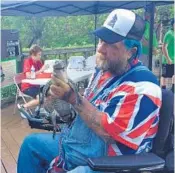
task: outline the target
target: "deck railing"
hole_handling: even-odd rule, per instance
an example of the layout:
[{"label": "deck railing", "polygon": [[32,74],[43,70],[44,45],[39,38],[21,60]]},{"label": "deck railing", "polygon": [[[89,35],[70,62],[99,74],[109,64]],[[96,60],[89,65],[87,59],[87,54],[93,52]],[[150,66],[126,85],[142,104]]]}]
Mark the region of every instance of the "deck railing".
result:
[{"label": "deck railing", "polygon": [[[67,64],[67,60],[68,60],[70,56],[76,56],[74,55],[83,56],[86,58],[90,56],[95,54],[95,47],[91,46],[88,47],[84,47],[68,48],[53,49],[47,50],[43,50],[43,57],[42,57],[44,60],[49,59],[64,59],[66,62]],[[1,105],[2,107],[3,103],[14,101],[14,99],[16,92],[16,88],[12,81],[5,86],[1,86]],[[28,51],[23,51],[22,55],[19,61],[19,59],[18,58],[17,64],[18,68],[18,72],[21,72],[22,70],[23,62],[24,58],[25,58],[29,55]]]}]

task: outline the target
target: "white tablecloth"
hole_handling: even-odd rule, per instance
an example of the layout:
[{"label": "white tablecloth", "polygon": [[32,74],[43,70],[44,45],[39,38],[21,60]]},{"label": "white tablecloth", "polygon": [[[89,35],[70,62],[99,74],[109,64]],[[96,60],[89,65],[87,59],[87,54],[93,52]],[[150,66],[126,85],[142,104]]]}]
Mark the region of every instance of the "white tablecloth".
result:
[{"label": "white tablecloth", "polygon": [[[73,69],[69,69],[67,72],[68,76],[72,81],[76,83],[84,80],[90,78],[90,77],[94,71],[95,70],[80,71]],[[24,79],[23,78],[22,83],[29,83],[35,85],[44,85],[51,79],[49,78],[41,78],[39,79]]]},{"label": "white tablecloth", "polygon": [[38,79],[24,79],[23,78],[22,83],[28,83],[34,85],[44,85],[50,80],[52,79],[50,78],[42,78]]}]

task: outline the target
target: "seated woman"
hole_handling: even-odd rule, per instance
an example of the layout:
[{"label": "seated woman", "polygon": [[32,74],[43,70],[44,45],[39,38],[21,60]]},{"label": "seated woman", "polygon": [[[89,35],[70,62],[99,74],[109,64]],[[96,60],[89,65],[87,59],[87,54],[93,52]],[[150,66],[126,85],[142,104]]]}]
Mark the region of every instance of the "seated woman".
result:
[{"label": "seated woman", "polygon": [[[44,71],[47,67],[43,65],[43,62],[41,60],[42,49],[37,45],[33,45],[30,49],[29,54],[30,56],[24,60],[23,69],[24,74],[25,72],[26,78],[31,78],[31,68],[34,68],[35,70],[35,75],[36,75]],[[27,108],[25,109],[36,106],[39,104],[39,97],[37,95],[39,94],[40,86],[38,85],[32,85],[28,83],[22,83],[21,86],[21,91],[27,95],[28,95],[34,98],[33,100],[29,101],[29,102],[22,105],[19,104],[17,105],[19,110],[22,108]],[[24,118],[27,118],[22,114],[20,115]]]}]

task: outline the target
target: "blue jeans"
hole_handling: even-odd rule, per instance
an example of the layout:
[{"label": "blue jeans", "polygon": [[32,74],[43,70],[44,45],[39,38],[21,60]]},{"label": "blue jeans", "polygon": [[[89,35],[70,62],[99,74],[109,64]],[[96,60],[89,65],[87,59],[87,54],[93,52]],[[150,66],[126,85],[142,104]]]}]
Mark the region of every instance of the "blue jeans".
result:
[{"label": "blue jeans", "polygon": [[46,173],[47,170],[50,163],[58,154],[58,145],[59,135],[56,135],[54,140],[51,133],[35,133],[26,137],[21,146],[18,158],[17,171],[17,173]]},{"label": "blue jeans", "polygon": [[[94,173],[87,165],[87,157],[95,157],[102,156],[106,155],[106,145],[104,141],[99,137],[90,129],[86,125],[78,115],[72,127],[68,132],[62,139],[62,150],[64,154],[64,158],[66,163],[66,169],[71,173]],[[60,140],[60,134],[57,134],[54,141],[52,137],[52,133],[35,133],[37,134],[32,134],[26,137],[21,147],[18,159],[17,173],[46,173],[50,163],[55,157],[59,155],[59,149],[58,144]]]}]

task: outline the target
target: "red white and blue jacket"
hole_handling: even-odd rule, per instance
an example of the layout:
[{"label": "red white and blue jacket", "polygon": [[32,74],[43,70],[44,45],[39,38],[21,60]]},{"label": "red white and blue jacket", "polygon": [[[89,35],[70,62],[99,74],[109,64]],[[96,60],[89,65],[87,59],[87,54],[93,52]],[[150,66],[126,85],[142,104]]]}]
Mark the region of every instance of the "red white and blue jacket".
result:
[{"label": "red white and blue jacket", "polygon": [[[161,105],[161,90],[159,86],[158,82],[155,76],[139,62],[126,73],[126,74],[121,77],[114,77],[108,72],[103,72],[97,69],[92,77],[88,87],[85,92],[85,97],[95,106],[100,110],[103,114],[101,121],[104,129],[108,132],[115,141],[115,143],[110,145],[108,151],[109,156],[129,154],[137,154],[143,152],[149,152],[152,147],[153,138],[155,137],[158,128],[159,116],[159,112]],[[132,69],[140,67],[146,70],[134,70]]]}]

